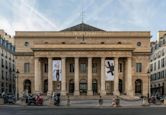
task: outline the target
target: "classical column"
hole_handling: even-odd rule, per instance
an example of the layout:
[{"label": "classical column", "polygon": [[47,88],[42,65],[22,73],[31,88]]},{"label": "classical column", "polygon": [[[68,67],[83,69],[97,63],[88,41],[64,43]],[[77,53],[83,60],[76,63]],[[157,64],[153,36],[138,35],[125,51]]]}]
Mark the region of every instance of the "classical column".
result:
[{"label": "classical column", "polygon": [[92,90],[92,58],[90,57],[88,57],[88,91],[87,95],[93,95]]},{"label": "classical column", "polygon": [[104,96],[105,94],[106,96],[105,85],[105,57],[102,57],[101,60],[101,88],[100,95]]},{"label": "classical column", "polygon": [[48,95],[51,95],[53,91],[53,81],[52,83],[53,79],[52,73],[53,67],[52,69],[53,65],[52,58],[50,56],[48,59]]},{"label": "classical column", "polygon": [[128,57],[127,60],[127,66],[128,64],[127,71],[127,76],[128,74],[127,79],[127,89],[126,87],[127,91],[128,92],[126,92],[128,96],[134,96],[133,88],[132,81],[132,66],[131,57]]},{"label": "classical column", "polygon": [[35,57],[35,72],[34,70],[35,74],[34,82],[35,84],[34,83],[35,89],[35,93],[39,93],[40,91],[40,84],[39,80],[41,80],[39,74],[39,67],[40,69],[39,64],[39,58],[37,57]]},{"label": "classical column", "polygon": [[127,74],[128,70],[128,64],[126,59],[125,64],[125,76],[124,80],[125,88],[124,93],[127,94],[127,93],[128,88],[127,90],[128,79],[127,81],[128,77],[128,72]]},{"label": "classical column", "polygon": [[116,96],[120,95],[119,88],[119,79],[118,66],[118,57],[115,57],[114,60],[115,64],[114,65],[115,69],[114,70],[115,74],[114,72],[114,95],[118,95]]},{"label": "classical column", "polygon": [[66,58],[64,57],[60,60],[62,60],[62,77],[61,90],[61,94],[65,96],[66,94]]},{"label": "classical column", "polygon": [[75,65],[74,70],[75,68],[74,80],[75,88],[74,95],[80,95],[79,88],[79,58],[77,57],[75,57]]}]

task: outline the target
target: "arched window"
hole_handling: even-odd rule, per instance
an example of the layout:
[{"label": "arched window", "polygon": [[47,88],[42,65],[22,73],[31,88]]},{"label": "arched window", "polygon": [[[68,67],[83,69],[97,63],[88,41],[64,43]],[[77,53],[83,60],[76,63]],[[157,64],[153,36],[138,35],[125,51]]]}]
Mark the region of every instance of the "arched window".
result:
[{"label": "arched window", "polygon": [[74,93],[74,80],[72,78],[69,82],[69,93]]},{"label": "arched window", "polygon": [[31,81],[27,79],[27,80],[24,81],[24,91],[28,91],[28,93],[31,93]]},{"label": "arched window", "polygon": [[142,80],[138,79],[135,81],[135,93],[138,94],[142,94]]}]

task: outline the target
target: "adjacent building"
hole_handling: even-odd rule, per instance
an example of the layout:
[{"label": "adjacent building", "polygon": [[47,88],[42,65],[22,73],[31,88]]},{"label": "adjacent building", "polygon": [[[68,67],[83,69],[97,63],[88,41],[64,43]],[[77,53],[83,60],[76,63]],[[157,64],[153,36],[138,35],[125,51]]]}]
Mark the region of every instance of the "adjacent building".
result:
[{"label": "adjacent building", "polygon": [[154,42],[151,43],[151,51],[152,53],[150,59],[151,60],[150,65],[151,88],[151,95],[157,96],[166,95],[166,31],[159,31],[158,36],[158,40]]},{"label": "adjacent building", "polygon": [[15,53],[14,38],[11,37],[11,36],[4,32],[4,30],[0,30],[0,95],[3,92],[7,93],[11,93],[14,94],[15,92]]},{"label": "adjacent building", "polygon": [[82,23],[75,26],[59,31],[16,31],[15,37],[16,51],[16,68],[20,71],[18,82],[19,95],[22,96],[23,92],[36,93],[40,92],[48,95],[56,91],[60,91],[62,95],[98,95],[126,95],[130,96],[141,95],[148,96],[148,73],[147,75],[149,61],[150,51],[150,40],[151,36],[149,31],[106,31],[89,25],[84,23]]}]

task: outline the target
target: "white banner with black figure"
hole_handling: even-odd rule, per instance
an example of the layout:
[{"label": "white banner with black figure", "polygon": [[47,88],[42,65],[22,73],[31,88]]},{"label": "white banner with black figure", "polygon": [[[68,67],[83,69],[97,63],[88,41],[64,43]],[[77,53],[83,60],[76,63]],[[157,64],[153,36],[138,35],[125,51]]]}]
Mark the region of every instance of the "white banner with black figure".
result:
[{"label": "white banner with black figure", "polygon": [[105,80],[108,81],[113,81],[114,79],[114,60],[105,60]]},{"label": "white banner with black figure", "polygon": [[53,81],[61,81],[62,79],[62,71],[61,60],[53,60]]}]

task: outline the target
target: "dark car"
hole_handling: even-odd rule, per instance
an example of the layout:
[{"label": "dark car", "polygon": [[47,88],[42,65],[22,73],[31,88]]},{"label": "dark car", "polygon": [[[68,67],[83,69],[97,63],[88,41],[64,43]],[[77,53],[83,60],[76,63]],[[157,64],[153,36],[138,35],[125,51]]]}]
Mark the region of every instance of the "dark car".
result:
[{"label": "dark car", "polygon": [[4,100],[4,103],[7,104],[15,104],[16,103],[16,99],[14,95],[12,94],[7,94],[3,96]]}]

